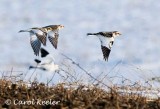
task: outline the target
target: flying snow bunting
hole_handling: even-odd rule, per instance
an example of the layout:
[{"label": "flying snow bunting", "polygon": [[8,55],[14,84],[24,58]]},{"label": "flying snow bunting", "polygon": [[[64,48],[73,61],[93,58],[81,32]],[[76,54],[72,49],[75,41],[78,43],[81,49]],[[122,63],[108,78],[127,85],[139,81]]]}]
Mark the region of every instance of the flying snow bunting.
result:
[{"label": "flying snow bunting", "polygon": [[41,27],[47,31],[47,35],[49,40],[54,47],[56,50],[57,48],[58,40],[59,34],[59,30],[65,27],[62,25],[48,25],[50,26]]},{"label": "flying snow bunting", "polygon": [[42,48],[40,49],[41,53],[41,60],[37,59],[35,59],[35,62],[39,65],[35,66],[30,66],[29,69],[36,68],[46,71],[55,72],[53,71],[58,71],[59,67],[59,66],[54,63],[54,59],[53,58],[49,53],[49,52]]},{"label": "flying snow bunting", "polygon": [[30,43],[35,55],[37,56],[38,55],[39,57],[39,53],[41,46],[41,42],[45,47],[46,43],[46,38],[47,34],[44,29],[36,27],[35,28],[31,28],[26,30],[21,30],[18,32],[29,32],[30,34]]},{"label": "flying snow bunting", "polygon": [[29,32],[30,34],[30,40],[31,46],[33,50],[35,55],[37,56],[38,55],[39,57],[39,53],[41,46],[41,42],[45,47],[46,45],[47,37],[48,35],[48,38],[52,45],[57,49],[57,45],[58,41],[59,33],[58,34],[59,29],[64,28],[64,26],[62,25],[48,25],[50,26],[40,27],[39,28],[37,27],[32,28],[25,30],[21,30],[18,32]]},{"label": "flying snow bunting", "polygon": [[98,36],[99,39],[101,43],[101,47],[103,55],[105,62],[107,60],[108,62],[108,58],[111,51],[112,46],[114,42],[115,37],[119,36],[120,34],[121,36],[121,33],[117,31],[113,31],[109,32],[105,32],[91,33],[87,33],[87,35],[94,35]]}]

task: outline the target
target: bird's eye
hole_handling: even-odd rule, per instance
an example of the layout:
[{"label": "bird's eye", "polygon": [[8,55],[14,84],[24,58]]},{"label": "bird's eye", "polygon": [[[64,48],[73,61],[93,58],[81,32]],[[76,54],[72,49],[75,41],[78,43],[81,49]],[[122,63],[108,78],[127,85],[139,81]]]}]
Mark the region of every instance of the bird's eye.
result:
[{"label": "bird's eye", "polygon": [[119,35],[121,33],[116,33],[116,35]]}]

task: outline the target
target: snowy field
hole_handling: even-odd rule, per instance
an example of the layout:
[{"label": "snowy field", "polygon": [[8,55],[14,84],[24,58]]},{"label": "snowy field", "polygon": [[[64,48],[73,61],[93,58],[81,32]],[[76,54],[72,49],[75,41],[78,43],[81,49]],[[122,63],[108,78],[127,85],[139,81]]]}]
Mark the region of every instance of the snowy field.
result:
[{"label": "snowy field", "polygon": [[[160,6],[160,1],[156,0],[144,0],[146,1],[138,0],[125,0],[121,1],[115,0],[69,0],[50,0],[46,1],[42,0],[13,0],[0,0],[0,50],[1,50],[0,57],[0,71],[1,73],[9,71],[13,68],[14,71],[19,71],[26,72],[29,66],[35,64],[33,60],[37,57],[35,57],[29,43],[29,33],[18,33],[19,30],[23,29],[27,29],[31,27],[45,26],[52,24],[61,24],[66,27],[60,31],[60,35],[59,39],[58,50],[55,50],[50,43],[47,43],[47,49],[52,53],[55,58],[55,62],[61,65],[61,63],[66,59],[59,53],[62,53],[73,59],[75,61],[79,63],[83,68],[96,77],[103,72],[105,74],[109,73],[110,76],[123,76],[131,80],[146,80],[151,77],[160,76],[160,58],[159,60],[160,52],[160,18],[159,14]],[[97,37],[87,36],[86,37],[86,33],[90,32],[109,31],[114,30],[120,31],[122,35],[116,39],[109,58],[109,62],[105,62],[103,59],[99,41]],[[85,73],[75,66],[74,66],[78,73]],[[40,77],[43,77],[43,73],[47,72],[43,72]]]}]

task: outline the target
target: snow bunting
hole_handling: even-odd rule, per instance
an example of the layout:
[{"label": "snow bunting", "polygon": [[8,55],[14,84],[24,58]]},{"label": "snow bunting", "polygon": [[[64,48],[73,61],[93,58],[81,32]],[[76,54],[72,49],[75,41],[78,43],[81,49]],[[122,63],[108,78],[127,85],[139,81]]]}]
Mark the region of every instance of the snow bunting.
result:
[{"label": "snow bunting", "polygon": [[91,33],[87,33],[87,35],[94,35],[98,36],[99,39],[101,43],[101,47],[103,55],[105,62],[107,60],[108,62],[108,58],[111,51],[112,46],[114,42],[114,40],[117,36],[121,35],[121,33],[117,31],[113,31],[111,32],[105,32]]},{"label": "snow bunting", "polygon": [[42,48],[39,50],[41,51],[41,55],[42,59],[41,60],[37,59],[35,59],[35,61],[37,64],[37,66],[30,66],[29,69],[36,68],[46,71],[55,72],[53,71],[58,71],[59,67],[59,66],[54,63],[54,59],[53,58],[49,53],[49,52]]},{"label": "snow bunting", "polygon": [[39,53],[41,46],[41,42],[45,47],[46,43],[46,39],[47,33],[46,34],[45,29],[41,28],[34,27],[36,28],[32,28],[25,30],[21,30],[18,32],[29,32],[30,34],[30,43],[35,55],[37,56],[38,55],[39,57]]},{"label": "snow bunting", "polygon": [[59,34],[59,30],[65,27],[62,25],[48,25],[50,26],[41,27],[46,30],[47,30],[47,35],[49,40],[54,47],[56,50],[57,48],[58,40]]}]

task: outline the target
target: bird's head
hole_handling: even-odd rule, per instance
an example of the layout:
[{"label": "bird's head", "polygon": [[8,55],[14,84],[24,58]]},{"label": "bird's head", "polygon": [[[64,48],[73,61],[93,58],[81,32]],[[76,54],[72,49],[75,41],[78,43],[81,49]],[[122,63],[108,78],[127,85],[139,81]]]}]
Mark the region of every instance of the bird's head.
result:
[{"label": "bird's head", "polygon": [[117,31],[113,31],[113,36],[115,36],[116,37],[121,35],[121,33]]},{"label": "bird's head", "polygon": [[60,29],[64,28],[64,26],[62,25],[58,25],[59,30]]}]

